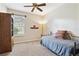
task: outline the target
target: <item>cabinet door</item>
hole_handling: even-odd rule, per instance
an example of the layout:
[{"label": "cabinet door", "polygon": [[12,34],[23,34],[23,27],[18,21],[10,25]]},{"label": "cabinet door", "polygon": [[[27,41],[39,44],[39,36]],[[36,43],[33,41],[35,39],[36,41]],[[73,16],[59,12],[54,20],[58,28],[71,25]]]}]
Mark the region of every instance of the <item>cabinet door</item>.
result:
[{"label": "cabinet door", "polygon": [[8,52],[11,51],[11,15],[6,13],[0,13],[1,14],[0,17],[1,19],[0,20],[1,21],[0,24],[1,31],[0,29],[1,35],[1,39],[0,37],[1,41],[1,43],[0,41],[1,45],[0,43],[1,49],[0,53]]}]

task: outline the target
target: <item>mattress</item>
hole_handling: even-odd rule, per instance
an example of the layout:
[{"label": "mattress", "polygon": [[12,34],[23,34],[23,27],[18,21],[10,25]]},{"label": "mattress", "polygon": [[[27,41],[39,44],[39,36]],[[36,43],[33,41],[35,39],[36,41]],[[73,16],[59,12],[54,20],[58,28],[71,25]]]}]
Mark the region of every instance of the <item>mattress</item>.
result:
[{"label": "mattress", "polygon": [[43,45],[48,48],[52,51],[61,56],[67,56],[72,55],[73,50],[74,46],[74,42],[76,42],[77,47],[75,48],[79,49],[79,41],[74,39],[75,40],[65,40],[56,38],[53,36],[43,36],[41,39]]}]

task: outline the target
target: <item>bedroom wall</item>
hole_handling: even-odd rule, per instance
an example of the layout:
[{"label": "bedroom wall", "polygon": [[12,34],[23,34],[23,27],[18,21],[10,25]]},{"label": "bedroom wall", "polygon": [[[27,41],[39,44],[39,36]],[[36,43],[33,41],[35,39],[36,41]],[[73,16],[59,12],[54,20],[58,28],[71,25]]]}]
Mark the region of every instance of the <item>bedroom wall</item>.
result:
[{"label": "bedroom wall", "polygon": [[[41,35],[41,30],[40,23],[39,25],[37,21],[43,18],[42,17],[42,16],[28,13],[25,13],[20,11],[9,9],[8,8],[8,12],[14,13],[18,14],[25,15],[27,16],[25,20],[25,28],[24,26],[25,32],[23,36],[16,36],[14,37],[13,35],[13,39],[14,43],[26,42],[35,40],[39,40],[39,39]],[[34,25],[36,25],[40,28],[38,29],[30,29],[31,25],[32,27]]]},{"label": "bedroom wall", "polygon": [[76,25],[77,29],[76,32],[77,32],[79,36],[79,26],[78,28],[79,22],[79,3],[77,3],[77,22],[76,20],[77,27]]},{"label": "bedroom wall", "polygon": [[0,3],[0,12],[7,12],[7,8],[5,7],[3,3]]},{"label": "bedroom wall", "polygon": [[78,14],[79,16],[79,11],[78,4],[72,4],[74,3],[68,4],[69,3],[65,4],[59,7],[51,12],[47,14],[46,15],[46,19],[48,20],[47,27],[47,32],[53,31],[52,32],[54,33],[58,30],[68,30],[73,32],[74,34],[79,36],[79,27],[78,29],[79,22],[79,18]]}]

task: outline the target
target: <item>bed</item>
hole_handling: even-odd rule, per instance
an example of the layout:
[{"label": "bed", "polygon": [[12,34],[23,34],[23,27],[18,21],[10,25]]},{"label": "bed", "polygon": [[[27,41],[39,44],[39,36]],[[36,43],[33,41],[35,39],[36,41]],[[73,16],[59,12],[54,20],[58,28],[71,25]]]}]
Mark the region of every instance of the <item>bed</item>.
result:
[{"label": "bed", "polygon": [[56,54],[56,55],[61,56],[69,56],[74,55],[74,56],[79,53],[79,41],[77,40],[64,40],[56,38],[53,36],[43,36],[41,39],[41,44]]}]

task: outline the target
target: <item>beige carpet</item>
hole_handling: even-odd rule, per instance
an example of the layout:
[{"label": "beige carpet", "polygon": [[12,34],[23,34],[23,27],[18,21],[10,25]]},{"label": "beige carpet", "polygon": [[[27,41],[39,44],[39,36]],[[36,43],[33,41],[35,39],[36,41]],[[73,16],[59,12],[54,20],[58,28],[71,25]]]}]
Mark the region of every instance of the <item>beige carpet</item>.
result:
[{"label": "beige carpet", "polygon": [[25,43],[15,44],[13,47],[12,52],[3,54],[0,55],[2,56],[56,56],[56,55],[46,48],[41,45],[40,42],[41,41],[34,41],[36,42],[31,42]]}]

